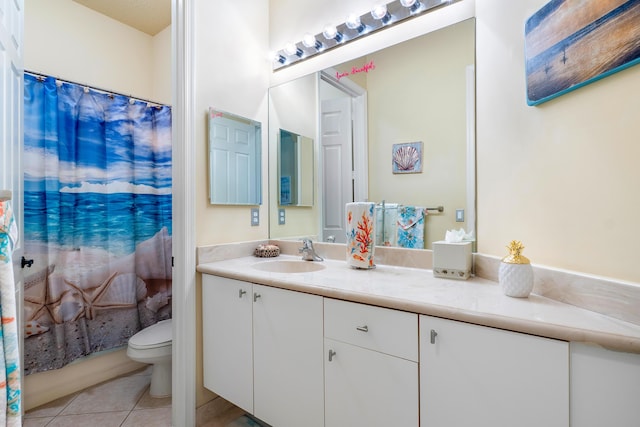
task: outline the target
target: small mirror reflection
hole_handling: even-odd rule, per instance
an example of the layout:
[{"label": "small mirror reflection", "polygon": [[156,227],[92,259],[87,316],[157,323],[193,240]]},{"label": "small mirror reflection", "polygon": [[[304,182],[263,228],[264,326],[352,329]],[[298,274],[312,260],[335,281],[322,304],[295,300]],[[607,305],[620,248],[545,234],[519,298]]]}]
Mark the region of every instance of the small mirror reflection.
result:
[{"label": "small mirror reflection", "polygon": [[313,150],[314,152],[313,139],[280,128],[279,137],[279,149],[278,153],[279,157],[279,206],[313,206],[314,168]]}]

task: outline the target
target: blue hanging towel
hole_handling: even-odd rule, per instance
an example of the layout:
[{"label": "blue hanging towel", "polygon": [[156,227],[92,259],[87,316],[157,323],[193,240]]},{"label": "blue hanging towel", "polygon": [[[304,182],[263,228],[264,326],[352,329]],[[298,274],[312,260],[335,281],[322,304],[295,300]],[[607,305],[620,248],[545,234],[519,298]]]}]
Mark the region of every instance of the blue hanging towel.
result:
[{"label": "blue hanging towel", "polygon": [[428,212],[424,207],[408,206],[402,206],[398,208],[397,235],[398,233],[397,243],[399,247],[424,249],[424,218]]}]

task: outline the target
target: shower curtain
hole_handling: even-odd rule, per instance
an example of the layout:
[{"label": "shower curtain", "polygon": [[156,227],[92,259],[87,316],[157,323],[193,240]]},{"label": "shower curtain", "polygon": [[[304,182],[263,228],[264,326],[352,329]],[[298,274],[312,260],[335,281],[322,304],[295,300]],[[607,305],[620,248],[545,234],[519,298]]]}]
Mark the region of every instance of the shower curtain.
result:
[{"label": "shower curtain", "polygon": [[10,206],[10,201],[0,201],[0,312],[1,316],[0,333],[0,387],[2,391],[0,395],[5,409],[0,412],[0,425],[10,427],[21,427],[21,400],[20,377],[20,358],[18,350],[18,343],[19,339],[16,320],[17,316],[13,270],[12,254],[17,238],[17,230]]},{"label": "shower curtain", "polygon": [[35,260],[30,268],[25,268],[24,303],[25,335],[24,370],[27,374],[59,368],[89,354],[126,345],[128,338],[141,329],[171,316],[171,107],[155,105],[52,78],[25,74],[24,127],[24,212],[25,258]]}]

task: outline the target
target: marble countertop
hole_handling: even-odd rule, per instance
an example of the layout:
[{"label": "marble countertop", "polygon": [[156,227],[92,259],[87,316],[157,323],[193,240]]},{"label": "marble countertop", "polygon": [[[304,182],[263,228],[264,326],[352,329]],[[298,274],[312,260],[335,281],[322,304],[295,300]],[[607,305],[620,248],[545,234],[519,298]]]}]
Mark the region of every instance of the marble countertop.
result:
[{"label": "marble countertop", "polygon": [[305,273],[274,273],[253,268],[253,264],[275,260],[300,260],[300,256],[282,255],[272,259],[264,259],[248,256],[199,264],[197,270],[202,273],[215,275],[307,293],[445,318],[568,341],[591,343],[614,350],[640,353],[640,326],[534,294],[526,298],[513,298],[504,295],[496,282],[476,277],[466,281],[460,281],[433,277],[432,270],[385,265],[379,265],[373,270],[359,270],[348,267],[345,261],[327,260],[321,262],[326,268],[320,271]]}]

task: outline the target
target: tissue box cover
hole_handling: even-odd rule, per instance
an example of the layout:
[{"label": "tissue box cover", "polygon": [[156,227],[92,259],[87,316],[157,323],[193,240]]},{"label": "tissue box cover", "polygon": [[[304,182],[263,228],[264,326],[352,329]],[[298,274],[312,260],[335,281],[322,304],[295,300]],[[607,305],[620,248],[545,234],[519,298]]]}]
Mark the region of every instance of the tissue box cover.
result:
[{"label": "tissue box cover", "polygon": [[466,242],[452,243],[444,241],[438,241],[433,243],[433,273],[435,277],[442,277],[454,279],[465,280],[470,277],[472,268],[472,246],[471,242]]}]

